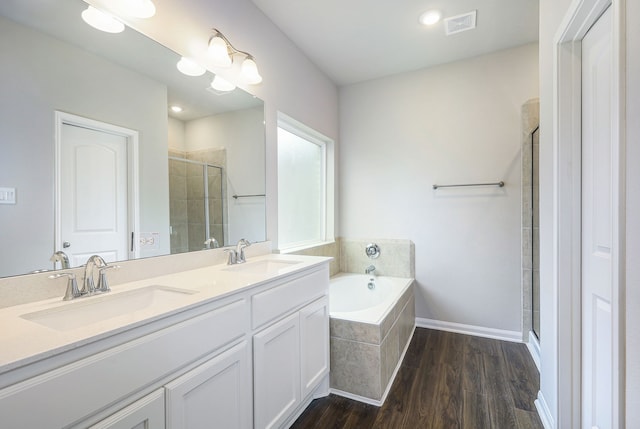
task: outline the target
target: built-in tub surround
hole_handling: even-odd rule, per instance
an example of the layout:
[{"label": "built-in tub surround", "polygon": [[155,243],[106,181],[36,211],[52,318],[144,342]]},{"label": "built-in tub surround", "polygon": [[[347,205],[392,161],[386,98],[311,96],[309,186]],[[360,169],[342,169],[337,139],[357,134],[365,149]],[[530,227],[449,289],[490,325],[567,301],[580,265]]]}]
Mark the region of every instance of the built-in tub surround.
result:
[{"label": "built-in tub surround", "polygon": [[[330,291],[331,387],[334,393],[379,406],[384,402],[415,328],[415,303],[412,278],[378,277],[372,277],[361,274],[340,274],[331,279]],[[370,288],[369,283],[374,283],[374,287]]]},{"label": "built-in tub surround", "polygon": [[[411,240],[393,239],[357,239],[338,237],[334,242],[328,243],[289,253],[303,255],[332,257],[331,268],[331,276],[341,273],[364,273],[366,268],[370,265],[376,266],[376,275],[411,278],[415,278],[415,246]],[[370,259],[364,251],[369,242],[378,244],[381,250],[379,258]]]}]

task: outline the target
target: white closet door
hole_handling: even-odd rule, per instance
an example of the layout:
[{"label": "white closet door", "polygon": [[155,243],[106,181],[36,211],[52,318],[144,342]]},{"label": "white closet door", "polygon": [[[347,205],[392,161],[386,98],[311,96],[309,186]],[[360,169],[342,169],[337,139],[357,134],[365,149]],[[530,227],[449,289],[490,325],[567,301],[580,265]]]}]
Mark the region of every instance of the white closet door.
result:
[{"label": "white closet door", "polygon": [[613,379],[615,375],[613,357],[613,331],[614,323],[612,309],[613,274],[612,269],[612,249],[615,212],[613,205],[613,175],[617,173],[613,166],[612,143],[612,13],[610,7],[592,27],[583,39],[582,66],[582,281],[582,428],[587,429],[607,429],[613,426]]}]

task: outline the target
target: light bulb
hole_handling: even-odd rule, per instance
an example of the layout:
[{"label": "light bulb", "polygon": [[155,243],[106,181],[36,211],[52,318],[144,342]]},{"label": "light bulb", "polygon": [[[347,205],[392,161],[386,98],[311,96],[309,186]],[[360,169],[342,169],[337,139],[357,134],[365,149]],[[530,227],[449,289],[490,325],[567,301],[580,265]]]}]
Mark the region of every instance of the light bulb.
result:
[{"label": "light bulb", "polygon": [[183,110],[183,108],[177,105],[172,105],[170,108],[173,112],[178,113],[182,112]]},{"label": "light bulb", "polygon": [[215,36],[210,39],[208,47],[208,52],[214,64],[219,67],[228,67],[232,65],[232,60],[229,54],[228,50],[228,46],[225,40],[218,36]]},{"label": "light bulb", "polygon": [[244,76],[248,83],[253,84],[257,84],[262,82],[262,78],[258,71],[257,65],[252,57],[247,57],[243,62],[241,68],[242,75]]},{"label": "light bulb", "polygon": [[139,18],[145,19],[154,16],[156,12],[156,8],[152,0],[117,0],[115,3],[115,7],[123,13],[130,17]]},{"label": "light bulb", "polygon": [[203,75],[206,71],[206,69],[198,64],[194,61],[188,58],[182,57],[178,62],[176,66],[179,71],[184,74],[188,76],[199,76]]},{"label": "light bulb", "polygon": [[211,87],[216,90],[226,92],[234,90],[237,87],[234,84],[224,79],[218,75],[216,75],[213,80],[211,84]]},{"label": "light bulb", "polygon": [[441,17],[441,13],[439,11],[435,10],[431,10],[422,14],[419,19],[420,23],[427,26],[436,24],[436,23],[440,21]]},{"label": "light bulb", "polygon": [[89,5],[88,8],[81,13],[82,19],[91,26],[101,31],[112,33],[119,33],[125,30],[124,24],[112,16],[97,9]]}]

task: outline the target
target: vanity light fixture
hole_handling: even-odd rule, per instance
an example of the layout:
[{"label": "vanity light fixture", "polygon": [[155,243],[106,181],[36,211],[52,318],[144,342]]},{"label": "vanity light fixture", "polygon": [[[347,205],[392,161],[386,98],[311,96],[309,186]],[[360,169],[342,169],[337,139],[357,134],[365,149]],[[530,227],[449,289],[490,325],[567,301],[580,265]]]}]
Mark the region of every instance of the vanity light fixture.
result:
[{"label": "vanity light fixture", "polygon": [[156,8],[152,0],[119,0],[117,6],[122,12],[131,17],[144,19],[153,17],[156,12]]},{"label": "vanity light fixture", "polygon": [[188,58],[181,57],[176,66],[179,71],[184,74],[188,76],[199,76],[203,75],[206,71],[206,69],[198,64],[194,61]]},{"label": "vanity light fixture", "polygon": [[209,54],[215,66],[220,67],[230,67],[233,63],[233,57],[236,55],[243,55],[245,58],[241,65],[241,74],[249,84],[257,84],[262,82],[262,78],[258,70],[256,62],[252,55],[247,52],[236,49],[220,31],[214,28],[213,33],[209,40],[208,47]]},{"label": "vanity light fixture", "polygon": [[236,87],[234,84],[224,79],[218,75],[216,75],[211,83],[211,87],[216,90],[220,91],[225,92],[233,91]]},{"label": "vanity light fixture", "polygon": [[422,24],[426,26],[430,26],[435,24],[440,21],[440,20],[442,16],[439,10],[430,10],[425,12],[420,16],[419,21]]},{"label": "vanity light fixture", "polygon": [[110,33],[119,33],[125,30],[124,24],[111,15],[97,9],[92,6],[88,6],[88,8],[81,13],[81,16],[84,21],[91,26],[99,30]]}]

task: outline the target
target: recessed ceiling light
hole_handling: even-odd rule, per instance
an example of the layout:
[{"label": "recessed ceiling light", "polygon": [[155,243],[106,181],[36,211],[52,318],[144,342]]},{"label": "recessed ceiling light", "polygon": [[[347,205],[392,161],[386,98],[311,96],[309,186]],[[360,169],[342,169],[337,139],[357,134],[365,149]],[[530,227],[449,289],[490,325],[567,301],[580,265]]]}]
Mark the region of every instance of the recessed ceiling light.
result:
[{"label": "recessed ceiling light", "polygon": [[88,8],[81,13],[82,19],[91,26],[99,30],[110,33],[119,33],[124,31],[125,25],[112,16],[89,5]]},{"label": "recessed ceiling light", "polygon": [[433,25],[440,21],[440,20],[442,16],[440,12],[436,10],[429,10],[431,11],[427,11],[420,16],[419,21],[421,24],[426,25],[428,26]]},{"label": "recessed ceiling light", "polygon": [[188,58],[182,57],[178,62],[176,66],[179,71],[186,75],[191,76],[199,76],[203,75],[206,71],[206,69],[198,64],[194,61]]},{"label": "recessed ceiling light", "polygon": [[179,113],[183,111],[183,108],[177,105],[173,105],[169,108],[175,113]]}]

